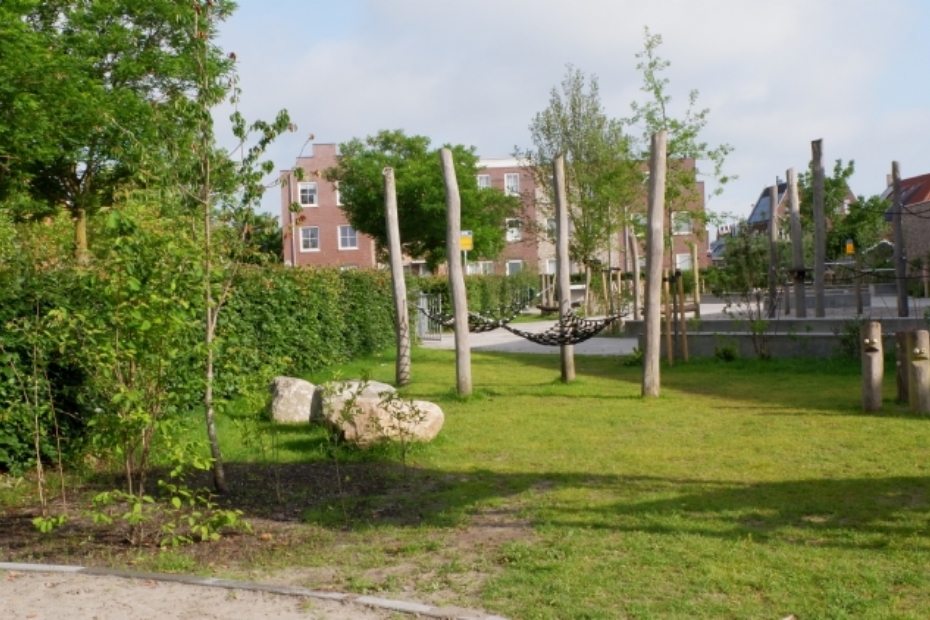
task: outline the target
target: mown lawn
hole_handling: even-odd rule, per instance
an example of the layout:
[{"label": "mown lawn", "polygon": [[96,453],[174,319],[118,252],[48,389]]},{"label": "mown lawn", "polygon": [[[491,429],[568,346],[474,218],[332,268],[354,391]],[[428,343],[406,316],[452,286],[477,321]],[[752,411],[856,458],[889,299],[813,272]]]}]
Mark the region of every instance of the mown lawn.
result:
[{"label": "mown lawn", "polygon": [[[413,361],[413,382],[403,395],[440,402],[447,416],[441,438],[412,452],[406,477],[396,466],[397,454],[383,450],[363,454],[341,451],[343,497],[300,497],[302,487],[284,484],[283,504],[299,507],[300,524],[274,536],[283,543],[269,544],[217,566],[206,552],[168,552],[146,560],[145,567],[292,579],[298,583],[477,606],[515,618],[782,618],[792,613],[801,619],[930,618],[930,502],[929,423],[893,403],[893,369],[886,378],[886,408],[879,416],[860,412],[858,364],[854,361],[699,361],[663,369],[663,397],[645,402],[639,396],[640,369],[610,358],[576,357],[577,382],[560,384],[558,356],[473,354],[475,395],[465,400],[454,395],[455,373],[453,352],[417,349]],[[267,451],[263,459],[249,430],[226,421],[220,429],[231,466],[279,462],[281,475],[302,464],[332,464],[324,432],[309,428],[287,428],[276,432],[277,454]],[[340,377],[364,376],[391,382],[394,360],[374,357],[338,370]],[[321,382],[334,374],[310,378]]]}]

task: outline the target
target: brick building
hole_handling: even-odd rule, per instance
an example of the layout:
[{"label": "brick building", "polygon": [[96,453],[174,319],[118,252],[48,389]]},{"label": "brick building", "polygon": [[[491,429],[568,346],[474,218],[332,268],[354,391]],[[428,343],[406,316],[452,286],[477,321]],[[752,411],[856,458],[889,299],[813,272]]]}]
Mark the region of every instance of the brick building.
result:
[{"label": "brick building", "polygon": [[[290,170],[281,173],[281,220],[284,231],[284,259],[286,264],[300,266],[339,266],[345,268],[363,268],[376,266],[375,240],[355,230],[348,222],[341,208],[338,187],[323,178],[322,171],[337,164],[337,148],[335,144],[313,144],[311,155],[298,158],[296,164],[304,171],[304,180],[298,181]],[[296,214],[289,210],[292,203],[300,204],[300,211]]]},{"label": "brick building", "polygon": [[[902,222],[902,228],[904,240],[904,254],[909,263],[925,262],[930,260],[930,173],[918,176],[900,180],[901,194],[901,200],[903,205]],[[881,196],[889,201],[893,200],[893,188],[888,179],[889,185]],[[885,215],[890,221],[893,205]]]}]

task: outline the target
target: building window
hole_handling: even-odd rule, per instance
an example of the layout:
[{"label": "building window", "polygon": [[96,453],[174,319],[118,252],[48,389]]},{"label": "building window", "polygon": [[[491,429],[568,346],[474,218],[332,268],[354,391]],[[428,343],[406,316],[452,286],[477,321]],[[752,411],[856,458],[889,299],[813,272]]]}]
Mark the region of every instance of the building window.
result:
[{"label": "building window", "polygon": [[686,271],[692,270],[692,258],[690,253],[683,253],[679,254],[675,254],[675,266],[677,270]]},{"label": "building window", "polygon": [[358,239],[356,230],[351,226],[347,225],[339,226],[339,250],[352,249],[358,249]]},{"label": "building window", "polygon": [[557,259],[554,258],[546,259],[545,272],[548,275],[555,275],[557,270]]},{"label": "building window", "polygon": [[672,212],[672,235],[687,235],[692,233],[692,223],[691,214],[687,211],[683,212]]},{"label": "building window", "polygon": [[521,227],[522,223],[520,219],[514,218],[508,218],[506,221],[506,242],[516,242],[521,241],[522,237]]},{"label": "building window", "polygon": [[299,194],[299,202],[301,206],[317,206],[317,183],[313,182],[302,182],[298,184]]},{"label": "building window", "polygon": [[319,227],[300,227],[300,248],[301,252],[319,251]]},{"label": "building window", "polygon": [[523,264],[523,260],[509,260],[506,264],[506,276],[514,275],[518,273],[522,270]]},{"label": "building window", "polygon": [[333,184],[335,196],[335,202],[337,206],[343,206],[341,195],[339,188],[339,183],[338,181]]},{"label": "building window", "polygon": [[509,196],[519,196],[520,192],[519,173],[506,173],[504,176],[505,194]]},{"label": "building window", "polygon": [[494,265],[493,261],[476,261],[466,264],[466,271],[467,275],[492,275],[494,272]]},{"label": "building window", "polygon": [[552,240],[556,240],[557,230],[557,220],[554,218],[548,218],[546,222],[548,235]]},{"label": "building window", "polygon": [[477,175],[477,183],[479,188],[491,188],[491,179],[490,175],[484,174],[480,174],[482,175]]}]

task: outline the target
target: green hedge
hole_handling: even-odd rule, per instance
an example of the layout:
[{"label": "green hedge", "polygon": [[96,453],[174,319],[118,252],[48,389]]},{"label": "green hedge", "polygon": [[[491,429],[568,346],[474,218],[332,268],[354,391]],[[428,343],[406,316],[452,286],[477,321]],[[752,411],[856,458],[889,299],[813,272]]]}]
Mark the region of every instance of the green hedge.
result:
[{"label": "green hedge", "polygon": [[[476,312],[495,312],[511,306],[516,300],[523,300],[528,293],[534,295],[539,292],[540,284],[539,275],[526,271],[511,276],[493,275],[472,275],[465,278],[466,293],[470,310]],[[441,295],[443,308],[451,308],[451,298],[447,276],[411,277],[407,285],[408,290],[414,293],[421,292],[431,295]]]}]

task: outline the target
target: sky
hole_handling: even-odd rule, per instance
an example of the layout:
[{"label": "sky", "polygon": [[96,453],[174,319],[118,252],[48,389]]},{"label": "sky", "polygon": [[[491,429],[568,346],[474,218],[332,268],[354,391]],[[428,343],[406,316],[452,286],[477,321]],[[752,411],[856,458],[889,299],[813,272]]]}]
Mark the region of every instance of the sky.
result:
[{"label": "sky", "polygon": [[[930,92],[925,35],[930,29],[930,0],[520,0],[240,0],[239,10],[221,28],[220,46],[237,56],[242,97],[239,108],[248,119],[272,119],[279,110],[286,109],[299,130],[278,140],[267,153],[278,169],[290,168],[310,134],[316,143],[340,143],[390,128],[429,137],[436,146],[449,143],[473,146],[482,157],[506,157],[531,146],[528,127],[535,114],[544,110],[570,65],[598,80],[602,105],[610,118],[629,118],[631,102],[645,100],[635,54],[643,49],[645,27],[664,39],[657,53],[672,64],[666,72],[671,116],[683,117],[691,89],[699,92],[697,107],[710,109],[701,137],[709,146],[732,145],[723,172],[739,177],[714,197],[715,184],[707,177],[708,210],[745,218],[762,190],[792,167],[802,173],[811,158],[810,141],[822,138],[828,171],[836,159],[855,160],[852,192],[867,196],[882,192],[893,160],[899,162],[903,178],[930,172]],[[262,210],[280,213],[279,192],[271,190],[262,202]],[[227,133],[228,108],[216,111],[221,142]],[[709,162],[698,162],[698,170],[710,172]]]}]

